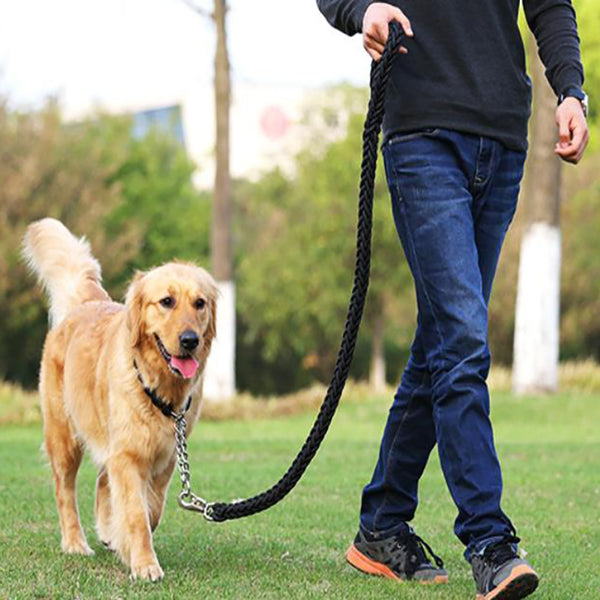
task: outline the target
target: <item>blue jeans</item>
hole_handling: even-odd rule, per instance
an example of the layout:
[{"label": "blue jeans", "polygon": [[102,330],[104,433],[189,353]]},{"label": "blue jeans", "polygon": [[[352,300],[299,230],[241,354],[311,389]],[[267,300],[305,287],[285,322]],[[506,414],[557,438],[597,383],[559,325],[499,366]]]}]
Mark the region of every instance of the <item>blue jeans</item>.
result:
[{"label": "blue jeans", "polygon": [[487,306],[503,240],[515,211],[526,153],[508,149],[495,140],[442,129],[429,129],[394,137],[384,145],[383,152],[395,223],[415,283],[418,311],[417,326],[411,354],[392,405],[382,439],[379,457],[371,482],[363,489],[360,526],[381,538],[407,527],[416,512],[418,483],[436,441],[445,480],[458,510],[454,532],[467,547],[465,557],[482,550],[486,545],[514,534],[513,524],[501,509],[502,478],[489,416],[490,402],[486,380],[491,362],[487,336]]}]

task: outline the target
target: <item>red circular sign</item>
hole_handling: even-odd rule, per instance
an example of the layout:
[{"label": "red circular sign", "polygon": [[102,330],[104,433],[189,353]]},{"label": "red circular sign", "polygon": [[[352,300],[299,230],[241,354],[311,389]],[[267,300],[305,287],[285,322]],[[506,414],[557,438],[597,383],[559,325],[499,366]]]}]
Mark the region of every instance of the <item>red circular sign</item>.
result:
[{"label": "red circular sign", "polygon": [[276,106],[270,106],[263,111],[260,120],[260,125],[263,132],[268,138],[275,139],[283,137],[286,133],[290,125],[290,121],[282,109]]}]

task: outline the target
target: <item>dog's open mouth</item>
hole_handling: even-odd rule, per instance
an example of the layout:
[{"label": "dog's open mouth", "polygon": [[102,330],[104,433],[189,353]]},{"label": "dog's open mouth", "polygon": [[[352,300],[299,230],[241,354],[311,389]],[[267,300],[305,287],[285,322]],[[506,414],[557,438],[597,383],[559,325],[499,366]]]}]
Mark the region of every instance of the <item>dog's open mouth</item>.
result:
[{"label": "dog's open mouth", "polygon": [[186,379],[192,378],[196,373],[199,367],[199,362],[194,357],[190,355],[174,356],[169,353],[160,339],[158,335],[154,334],[157,345],[171,372]]}]

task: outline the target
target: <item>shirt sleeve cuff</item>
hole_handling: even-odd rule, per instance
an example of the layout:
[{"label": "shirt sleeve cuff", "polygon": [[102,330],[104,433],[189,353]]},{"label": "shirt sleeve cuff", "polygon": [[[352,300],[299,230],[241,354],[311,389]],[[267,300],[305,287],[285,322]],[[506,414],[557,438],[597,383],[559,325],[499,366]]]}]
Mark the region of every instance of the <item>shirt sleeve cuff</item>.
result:
[{"label": "shirt sleeve cuff", "polygon": [[570,88],[575,88],[582,89],[584,80],[583,73],[581,69],[574,67],[569,67],[560,72],[555,85],[553,86],[558,96],[565,93]]},{"label": "shirt sleeve cuff", "polygon": [[368,8],[375,0],[357,0],[355,8],[353,14],[354,27],[358,33],[362,33],[362,26],[364,18],[365,13]]}]

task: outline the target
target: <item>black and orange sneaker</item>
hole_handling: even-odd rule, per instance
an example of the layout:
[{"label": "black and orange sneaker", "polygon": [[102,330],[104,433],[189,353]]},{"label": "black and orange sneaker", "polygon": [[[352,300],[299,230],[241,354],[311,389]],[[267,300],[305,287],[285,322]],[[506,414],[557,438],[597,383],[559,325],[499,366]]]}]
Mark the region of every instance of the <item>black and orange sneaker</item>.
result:
[{"label": "black and orange sneaker", "polygon": [[538,585],[539,579],[537,574],[529,564],[517,555],[516,548],[519,539],[514,536],[506,540],[487,546],[481,554],[475,555],[470,559],[477,590],[476,600],[518,600],[527,596],[534,592]]},{"label": "black and orange sneaker", "polygon": [[[360,530],[345,556],[348,563],[355,568],[367,574],[382,576],[399,581],[413,580],[423,584],[432,583],[446,583],[449,577],[443,567],[443,562],[421,538],[410,528],[405,532],[382,539],[377,539],[369,534]],[[435,562],[436,567],[426,558],[425,550],[429,553]]]}]

